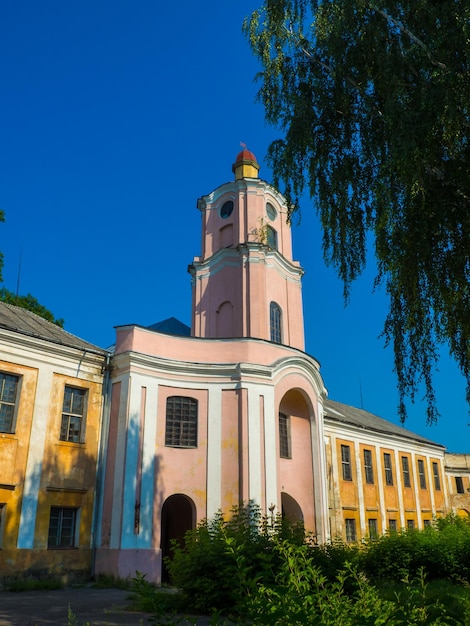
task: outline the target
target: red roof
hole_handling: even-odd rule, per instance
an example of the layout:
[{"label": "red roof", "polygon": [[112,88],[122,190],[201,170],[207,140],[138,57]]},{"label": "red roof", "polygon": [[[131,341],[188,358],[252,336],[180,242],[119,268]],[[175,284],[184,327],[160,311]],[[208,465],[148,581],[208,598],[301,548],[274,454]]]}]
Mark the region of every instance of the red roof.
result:
[{"label": "red roof", "polygon": [[254,154],[250,151],[246,149],[244,149],[237,155],[235,163],[239,163],[243,161],[251,161],[257,164],[257,160]]}]

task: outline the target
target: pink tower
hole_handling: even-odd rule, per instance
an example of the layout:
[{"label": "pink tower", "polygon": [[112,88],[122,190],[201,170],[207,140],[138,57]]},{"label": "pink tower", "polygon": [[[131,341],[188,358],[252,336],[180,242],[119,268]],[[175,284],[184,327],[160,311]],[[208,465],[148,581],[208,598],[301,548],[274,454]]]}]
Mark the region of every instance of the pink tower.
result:
[{"label": "pink tower", "polygon": [[215,338],[260,338],[304,350],[304,336],[301,287],[302,268],[292,257],[291,229],[287,218],[288,208],[282,195],[273,187],[258,177],[259,166],[253,153],[245,149],[239,153],[233,166],[235,180],[220,186],[211,193],[199,199],[198,205],[202,218],[202,255],[195,258],[189,269],[192,276],[193,309],[192,320],[192,335],[196,337]]}]

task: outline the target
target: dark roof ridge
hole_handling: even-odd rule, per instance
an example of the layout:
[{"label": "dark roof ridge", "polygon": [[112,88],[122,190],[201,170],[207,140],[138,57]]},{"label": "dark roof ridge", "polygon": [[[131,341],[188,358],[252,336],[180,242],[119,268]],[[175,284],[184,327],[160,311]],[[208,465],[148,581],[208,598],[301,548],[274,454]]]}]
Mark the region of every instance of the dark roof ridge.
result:
[{"label": "dark roof ridge", "polygon": [[76,336],[57,325],[22,307],[0,301],[0,327],[44,340],[49,342],[63,345],[100,354],[107,354],[105,350]]}]

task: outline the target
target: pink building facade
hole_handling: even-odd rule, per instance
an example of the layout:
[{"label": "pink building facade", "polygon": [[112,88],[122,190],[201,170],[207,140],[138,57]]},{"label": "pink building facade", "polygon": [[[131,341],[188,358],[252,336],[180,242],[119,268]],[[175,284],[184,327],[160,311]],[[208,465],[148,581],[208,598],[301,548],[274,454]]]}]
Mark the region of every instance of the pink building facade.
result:
[{"label": "pink building facade", "polygon": [[220,510],[227,514],[233,505],[254,500],[266,514],[273,509],[294,520],[299,520],[323,542],[329,538],[329,523],[323,419],[326,392],[317,361],[305,353],[301,283],[302,269],[292,257],[292,241],[285,200],[272,186],[258,178],[259,167],[253,154],[243,149],[232,166],[235,178],[197,201],[202,220],[202,251],[189,267],[192,283],[192,328],[189,336],[134,325],[118,327],[110,381],[109,403],[104,415],[102,474],[97,520],[95,573],[110,573],[120,577],[134,576],[137,569],[159,584],[162,577],[162,562],[171,540]]}]

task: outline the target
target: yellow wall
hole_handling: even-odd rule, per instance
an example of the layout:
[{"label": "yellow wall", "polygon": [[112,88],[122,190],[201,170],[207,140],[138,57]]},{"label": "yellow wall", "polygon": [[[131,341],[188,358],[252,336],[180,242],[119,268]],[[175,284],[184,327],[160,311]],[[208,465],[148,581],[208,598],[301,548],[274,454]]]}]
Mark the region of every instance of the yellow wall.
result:
[{"label": "yellow wall", "polygon": [[[52,382],[48,391],[37,398],[38,369],[0,361],[0,370],[21,376],[15,433],[0,433],[0,504],[3,504],[3,529],[0,554],[0,570],[4,576],[33,575],[42,575],[67,577],[72,573],[90,576],[92,524],[102,402],[101,367],[97,372],[81,373],[79,378],[56,373],[52,375]],[[64,389],[65,385],[87,389],[86,429],[83,443],[72,443],[59,441]],[[51,506],[78,508],[78,540],[73,549],[47,549]],[[25,484],[29,486],[29,494],[37,503],[32,546],[17,548],[24,504]],[[35,454],[43,448],[39,462],[31,462],[28,468],[28,455]],[[44,425],[37,422],[45,419],[45,438],[38,435],[37,430],[44,430]],[[29,480],[39,473],[39,481]]]}]

